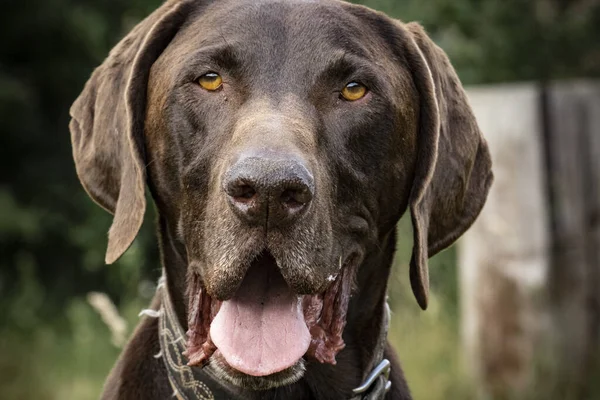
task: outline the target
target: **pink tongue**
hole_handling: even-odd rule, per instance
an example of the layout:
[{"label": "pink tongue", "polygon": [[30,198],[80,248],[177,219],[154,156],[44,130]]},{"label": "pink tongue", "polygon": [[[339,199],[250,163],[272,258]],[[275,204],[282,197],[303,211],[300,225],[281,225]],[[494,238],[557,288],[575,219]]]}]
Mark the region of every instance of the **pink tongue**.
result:
[{"label": "pink tongue", "polygon": [[252,265],[233,299],[223,302],[210,327],[210,337],[230,366],[243,373],[254,376],[265,376],[281,371],[294,365],[308,350],[311,339],[303,314],[301,299],[290,290],[277,268],[274,260],[269,256],[263,256]]}]

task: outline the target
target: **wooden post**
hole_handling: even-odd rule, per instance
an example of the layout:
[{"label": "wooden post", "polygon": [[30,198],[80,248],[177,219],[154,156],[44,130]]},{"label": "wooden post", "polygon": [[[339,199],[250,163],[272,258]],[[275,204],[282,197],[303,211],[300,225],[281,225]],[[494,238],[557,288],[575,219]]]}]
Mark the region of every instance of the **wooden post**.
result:
[{"label": "wooden post", "polygon": [[495,180],[486,204],[478,220],[460,242],[459,251],[463,337],[467,363],[483,397],[502,398],[509,396],[512,391],[524,391],[532,381],[531,368],[541,334],[549,325],[548,311],[543,298],[549,279],[547,205],[544,186],[545,174],[542,149],[540,145],[541,127],[539,116],[538,91],[533,84],[473,88],[468,91],[471,103],[481,129],[488,141],[492,155]]},{"label": "wooden post", "polygon": [[489,143],[494,164],[495,182],[481,216],[459,244],[459,255],[463,332],[466,361],[482,398],[573,399],[589,399],[591,376],[597,370],[598,340],[600,333],[600,85],[586,82],[551,85],[545,93],[533,84],[509,85],[469,89],[470,100],[481,128]]},{"label": "wooden post", "polygon": [[550,304],[553,314],[553,339],[556,345],[557,372],[559,377],[556,390],[562,398],[585,399],[590,398],[594,373],[598,377],[597,363],[599,350],[600,320],[600,84],[587,81],[553,84],[548,90],[546,106],[547,152],[549,179],[550,214],[552,241],[551,257]]}]

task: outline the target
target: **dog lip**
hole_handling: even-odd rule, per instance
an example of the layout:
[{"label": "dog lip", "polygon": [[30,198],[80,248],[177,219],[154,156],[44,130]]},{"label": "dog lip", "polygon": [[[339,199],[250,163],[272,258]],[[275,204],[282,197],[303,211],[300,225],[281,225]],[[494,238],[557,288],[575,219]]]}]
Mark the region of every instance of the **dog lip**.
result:
[{"label": "dog lip", "polygon": [[241,388],[261,391],[291,384],[296,382],[304,376],[306,360],[302,358],[295,364],[284,370],[269,375],[257,377],[246,374],[230,366],[218,349],[211,358],[207,367],[210,373],[218,379],[221,379],[234,385]]},{"label": "dog lip", "polygon": [[[271,348],[271,345],[264,347],[265,342],[271,344],[282,339],[275,331],[291,331],[291,336],[287,340],[297,344],[287,351],[288,357],[284,360],[277,355],[262,354],[256,357],[244,349],[246,344],[240,347],[239,340],[245,343],[249,337],[242,332],[242,336],[235,340],[234,335],[239,335],[231,319],[241,312],[231,308],[228,317],[222,316],[219,328],[213,332],[213,323],[223,304],[207,292],[199,274],[193,273],[189,285],[190,300],[188,324],[189,329],[186,356],[191,366],[201,366],[210,361],[217,350],[229,368],[249,378],[270,380],[276,375],[295,367],[297,363],[308,357],[321,363],[336,364],[336,354],[345,347],[342,337],[352,286],[353,275],[360,258],[356,251],[348,252],[344,263],[340,262],[345,258],[340,257],[339,269],[328,275],[324,275],[321,290],[311,294],[301,294],[294,292],[283,276],[278,273],[279,267],[274,257],[266,250],[253,260],[258,263],[247,267],[246,274],[235,293],[236,302],[251,302],[244,306],[254,308],[259,311],[243,311],[244,320],[262,337],[261,348]],[[271,297],[283,295],[282,299],[292,296],[298,298],[300,313],[289,320],[289,326],[280,329],[270,323],[264,328],[265,324],[255,322],[255,318],[266,318],[266,321],[277,321],[280,312],[287,313],[286,308],[279,308],[279,301]],[[271,272],[267,273],[264,278],[277,283],[276,288],[270,288],[270,284],[258,283],[256,273],[250,280],[251,285],[241,292],[241,287],[251,268],[268,268]],[[268,296],[264,299],[273,309],[265,314],[263,306],[255,296]],[[307,349],[297,348],[304,334],[299,334],[306,329]],[[224,349],[234,364],[226,362]],[[281,349],[286,348],[287,344],[284,339]],[[292,317],[287,315],[280,323]],[[213,333],[217,334],[213,343]],[[299,326],[300,321],[306,325]]]}]

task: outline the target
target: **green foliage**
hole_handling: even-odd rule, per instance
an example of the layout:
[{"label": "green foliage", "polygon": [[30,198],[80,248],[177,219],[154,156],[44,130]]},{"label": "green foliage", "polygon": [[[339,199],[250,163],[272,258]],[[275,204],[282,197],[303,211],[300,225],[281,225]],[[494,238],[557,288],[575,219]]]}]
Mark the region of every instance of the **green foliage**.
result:
[{"label": "green foliage", "polygon": [[597,2],[582,0],[566,1],[560,0],[419,0],[363,0],[358,2],[381,10],[404,21],[417,21],[423,24],[430,34],[448,54],[464,84],[530,80],[534,81],[587,76],[600,76],[600,49],[597,45],[597,39],[600,35],[600,7]]},{"label": "green foliage", "polygon": [[[32,330],[25,334],[17,332],[14,328],[8,327],[0,329],[0,390],[3,399],[38,399],[42,400],[75,399],[79,400],[98,399],[104,380],[119,354],[120,350],[111,344],[109,331],[89,304],[79,298],[73,298],[63,311],[64,315],[61,324],[40,319]],[[122,310],[128,318],[130,328],[138,322],[135,314],[146,300],[125,300]]]},{"label": "green foliage", "polygon": [[[106,290],[118,300],[121,293],[130,289],[132,277],[144,276],[157,269],[155,261],[146,266],[145,259],[157,259],[157,251],[150,234],[145,233],[137,243],[144,257],[109,268],[103,266],[103,255],[110,216],[90,201],[77,180],[72,159],[68,127],[69,117],[68,110],[95,66],[99,64],[119,38],[158,3],[135,1],[83,1],[53,0],[25,2],[10,1],[4,4],[0,19],[0,161],[0,203],[3,207],[0,216],[0,301],[10,307],[11,300],[19,295],[12,284],[18,277],[21,260],[26,259],[42,284],[45,295],[38,311],[49,318],[55,318],[72,296],[81,296],[91,290]],[[2,313],[0,323],[8,324],[7,315]]]}]

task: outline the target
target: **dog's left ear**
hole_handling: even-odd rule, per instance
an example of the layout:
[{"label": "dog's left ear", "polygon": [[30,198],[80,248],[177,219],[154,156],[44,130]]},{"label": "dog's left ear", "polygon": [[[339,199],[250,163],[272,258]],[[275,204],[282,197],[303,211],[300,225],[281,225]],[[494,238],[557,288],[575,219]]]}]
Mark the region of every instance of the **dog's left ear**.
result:
[{"label": "dog's left ear", "polygon": [[169,0],[132,30],[112,51],[102,65],[95,70],[81,94],[70,109],[72,119],[70,125],[74,159],[78,176],[83,186],[94,201],[115,216],[108,236],[108,246],[105,261],[109,264],[117,260],[133,242],[143,221],[146,203],[145,190],[144,122],[145,116],[147,84],[151,66],[167,46],[187,17],[193,4],[191,0]]},{"label": "dog's left ear", "polygon": [[445,53],[431,41],[419,24],[411,23],[402,26],[405,36],[405,52],[420,99],[420,117],[417,143],[418,147],[415,177],[409,201],[414,233],[414,245],[410,268],[410,277],[412,289],[421,308],[427,309],[429,288],[428,259],[450,245],[470,227],[482,209],[493,179],[490,154],[486,142],[479,129],[463,88]]}]

